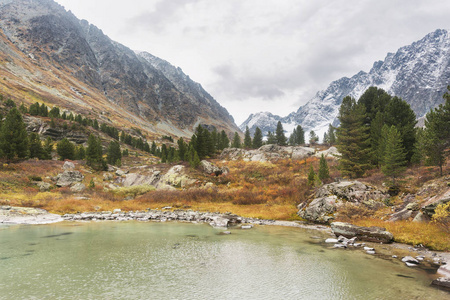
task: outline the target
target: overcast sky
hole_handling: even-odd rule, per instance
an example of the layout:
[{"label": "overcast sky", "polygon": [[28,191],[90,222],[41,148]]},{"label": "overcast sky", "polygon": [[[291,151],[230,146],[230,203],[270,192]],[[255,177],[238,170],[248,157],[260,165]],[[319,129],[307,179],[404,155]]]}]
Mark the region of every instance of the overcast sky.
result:
[{"label": "overcast sky", "polygon": [[296,110],[314,96],[316,92],[327,87],[330,82],[345,76],[350,77],[361,70],[369,71],[375,61],[383,60],[388,52],[395,52],[398,48],[412,43],[438,28],[450,29],[450,1],[438,0],[245,0],[56,0],[81,19],[85,19],[98,27],[111,38],[135,50],[146,51],[163,59],[180,68],[195,81],[199,82],[215,99],[231,113],[239,126],[252,112],[267,111],[284,116]]}]

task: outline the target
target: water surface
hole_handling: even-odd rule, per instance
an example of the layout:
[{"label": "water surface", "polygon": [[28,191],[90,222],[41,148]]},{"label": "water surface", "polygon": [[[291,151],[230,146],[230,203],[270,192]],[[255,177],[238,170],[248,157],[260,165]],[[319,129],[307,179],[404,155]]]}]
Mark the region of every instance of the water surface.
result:
[{"label": "water surface", "polygon": [[321,233],[302,229],[266,226],[247,230],[232,230],[232,235],[218,235],[222,231],[203,224],[171,223],[109,222],[73,223],[65,222],[52,225],[0,227],[0,299],[232,299],[449,299],[450,294],[430,287],[431,278],[424,271],[408,268],[396,260],[385,260],[357,251],[330,249],[321,244],[325,236],[320,237]]}]

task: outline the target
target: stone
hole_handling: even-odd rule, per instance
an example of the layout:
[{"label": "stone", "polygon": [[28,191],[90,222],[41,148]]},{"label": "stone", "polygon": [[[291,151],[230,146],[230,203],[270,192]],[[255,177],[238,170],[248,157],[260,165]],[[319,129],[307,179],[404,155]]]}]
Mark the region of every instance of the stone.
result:
[{"label": "stone", "polygon": [[65,161],[65,163],[64,163],[62,168],[64,169],[62,170],[74,170],[75,168],[75,167],[74,163],[73,163],[69,161]]},{"label": "stone", "polygon": [[419,204],[415,202],[411,203],[409,203],[406,207],[407,210],[418,211],[420,208]]},{"label": "stone", "polygon": [[56,185],[59,187],[65,187],[70,186],[75,183],[80,182],[84,179],[84,177],[81,172],[77,171],[73,171],[65,170],[64,172],[57,175],[56,178],[57,180]]},{"label": "stone", "polygon": [[126,174],[126,172],[120,169],[117,169],[115,173],[117,176],[122,176]]},{"label": "stone", "polygon": [[205,160],[202,160],[200,163],[200,167],[204,173],[211,175],[219,176],[220,175],[225,175],[229,173],[229,169],[226,167],[218,168],[220,167],[218,167],[212,163]]},{"label": "stone", "polygon": [[413,210],[410,210],[406,208],[405,208],[401,210],[400,211],[393,214],[391,216],[389,219],[390,222],[393,222],[403,220],[407,220],[411,218],[413,213]]},{"label": "stone", "polygon": [[221,216],[214,216],[211,221],[210,224],[212,227],[228,227],[229,219],[225,218]]},{"label": "stone", "polygon": [[321,151],[317,152],[314,156],[320,158],[322,155],[323,154],[325,158],[335,158],[335,159],[339,158],[341,154],[339,152],[336,147],[333,146],[328,149]]},{"label": "stone", "polygon": [[334,244],[333,248],[347,248],[347,245],[340,243],[336,243],[338,244]]},{"label": "stone", "polygon": [[413,257],[411,256],[407,256],[402,258],[402,262],[405,262],[406,265],[410,267],[415,266],[417,266],[419,263],[419,261]]},{"label": "stone", "polygon": [[37,187],[39,187],[40,192],[45,192],[50,190],[51,186],[51,184],[46,182],[41,181],[37,183]]},{"label": "stone", "polygon": [[332,216],[336,209],[336,203],[338,200],[337,196],[331,196],[323,197],[314,199],[306,208],[305,210],[300,210],[298,213],[299,216],[309,221],[320,223],[327,223],[334,218]]},{"label": "stone", "polygon": [[121,209],[114,209],[112,213],[115,214],[117,214],[121,212]]},{"label": "stone", "polygon": [[341,235],[345,237],[350,238],[357,237],[359,240],[375,242],[389,243],[393,241],[393,234],[385,230],[385,228],[377,227],[363,227],[354,225],[349,223],[339,222],[331,222],[331,228],[334,234],[337,236]]},{"label": "stone", "polygon": [[338,240],[333,238],[329,238],[325,240],[325,243],[335,243],[333,244],[338,243]]},{"label": "stone", "polygon": [[109,173],[104,173],[103,176],[103,181],[108,181],[113,180],[114,177],[113,174]]},{"label": "stone", "polygon": [[366,251],[373,251],[376,249],[369,247],[364,247],[363,249]]},{"label": "stone", "polygon": [[76,183],[69,189],[73,192],[77,192],[76,193],[85,191],[86,189],[86,188],[85,184],[81,183]]},{"label": "stone", "polygon": [[373,255],[377,253],[373,250],[367,250],[366,253],[369,254]]},{"label": "stone", "polygon": [[429,217],[425,214],[419,211],[415,217],[414,216],[413,222],[429,222],[431,220],[430,217]]},{"label": "stone", "polygon": [[251,225],[243,225],[242,224],[241,229],[250,229],[254,227]]},{"label": "stone", "polygon": [[443,288],[450,291],[450,278],[448,277],[440,277],[440,278],[433,280],[431,284],[438,287]]}]

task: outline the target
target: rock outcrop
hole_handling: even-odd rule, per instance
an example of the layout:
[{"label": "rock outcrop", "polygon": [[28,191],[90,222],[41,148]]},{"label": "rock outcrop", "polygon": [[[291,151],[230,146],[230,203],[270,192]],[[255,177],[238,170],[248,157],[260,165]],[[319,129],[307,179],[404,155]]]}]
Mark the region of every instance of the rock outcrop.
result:
[{"label": "rock outcrop", "polygon": [[0,223],[5,224],[30,224],[28,225],[37,224],[45,224],[59,222],[63,220],[61,216],[54,214],[49,214],[46,210],[35,208],[18,207],[4,206],[0,206]]},{"label": "rock outcrop", "polygon": [[343,181],[341,182],[336,182],[324,185],[316,191],[314,199],[309,204],[303,203],[297,207],[299,210],[298,215],[306,220],[319,223],[328,223],[334,219],[334,215],[343,203],[349,203],[356,206],[363,205],[370,209],[375,209],[384,206],[383,201],[389,196],[373,187],[357,181]]},{"label": "rock outcrop", "polygon": [[336,236],[343,236],[350,239],[355,237],[359,240],[364,241],[376,242],[389,243],[393,241],[394,236],[384,228],[378,227],[364,227],[353,225],[349,223],[339,222],[331,222],[331,228],[333,232]]},{"label": "rock outcrop", "polygon": [[56,186],[61,187],[67,187],[79,182],[81,182],[84,178],[84,177],[81,172],[77,171],[71,171],[67,170],[62,173],[58,174],[55,179],[56,183]]},{"label": "rock outcrop", "polygon": [[215,165],[212,163],[205,160],[202,160],[200,163],[200,167],[206,174],[210,174],[210,175],[214,174],[216,176],[229,174],[229,169],[226,167],[222,167],[220,168]]},{"label": "rock outcrop", "polygon": [[245,161],[252,161],[265,162],[280,159],[294,159],[298,160],[306,158],[311,156],[315,153],[315,149],[307,147],[297,146],[282,146],[270,144],[271,145],[265,145],[255,150],[248,150],[237,148],[227,148],[222,151],[221,158],[224,159],[233,160],[242,159]]}]

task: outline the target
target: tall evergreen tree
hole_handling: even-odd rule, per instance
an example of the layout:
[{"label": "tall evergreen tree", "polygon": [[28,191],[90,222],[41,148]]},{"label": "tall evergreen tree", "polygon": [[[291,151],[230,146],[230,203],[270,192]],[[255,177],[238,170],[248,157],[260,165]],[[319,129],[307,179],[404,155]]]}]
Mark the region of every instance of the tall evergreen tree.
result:
[{"label": "tall evergreen tree", "polygon": [[256,149],[260,148],[263,144],[263,137],[262,132],[259,127],[256,127],[253,139],[253,148]]},{"label": "tall evergreen tree", "polygon": [[275,135],[270,131],[268,131],[267,140],[267,144],[277,144],[277,140]]},{"label": "tall evergreen tree", "polygon": [[324,180],[330,178],[328,165],[326,160],[324,156],[324,154],[322,154],[320,159],[319,166],[318,176],[320,180]]},{"label": "tall evergreen tree", "polygon": [[238,133],[236,132],[235,131],[232,143],[232,148],[241,148],[242,144],[241,146],[241,139]]},{"label": "tall evergreen tree", "polygon": [[308,178],[307,179],[308,185],[313,186],[315,185],[315,182],[316,174],[314,170],[312,165],[310,165],[310,169],[308,174]]},{"label": "tall evergreen tree", "polygon": [[116,165],[121,163],[122,155],[119,142],[114,140],[110,142],[107,151],[107,162],[112,165]]},{"label": "tall evergreen tree", "polygon": [[287,141],[281,121],[278,121],[276,131],[276,136],[275,134],[276,139],[276,143],[281,146],[283,146],[287,145]]},{"label": "tall evergreen tree", "polygon": [[330,123],[328,129],[327,133],[328,143],[330,145],[334,145],[336,142],[335,129]]},{"label": "tall evergreen tree", "polygon": [[310,144],[314,144],[318,142],[319,138],[313,130],[311,130],[309,134],[309,142]]},{"label": "tall evergreen tree", "polygon": [[44,159],[51,160],[52,158],[53,142],[51,138],[49,137],[45,140],[43,149],[44,155]]},{"label": "tall evergreen tree", "polygon": [[344,98],[339,110],[339,114],[340,126],[336,129],[337,139],[337,147],[341,155],[339,161],[339,165],[343,175],[351,178],[360,177],[371,167],[370,162],[370,138],[367,125],[365,127],[365,122],[366,118],[364,105],[358,105],[354,99],[348,96]]},{"label": "tall evergreen tree", "polygon": [[415,127],[417,123],[415,114],[408,103],[400,98],[394,96],[386,107],[385,118],[386,124],[390,126],[393,125],[395,126],[401,135],[402,143],[406,153],[406,158],[408,162],[410,161],[412,156],[414,152],[414,146],[416,138],[416,129]]},{"label": "tall evergreen tree", "polygon": [[1,155],[9,160],[12,160],[16,158],[22,159],[28,156],[28,135],[26,130],[26,126],[18,109],[14,107],[8,113],[5,119],[2,123],[0,134],[0,145]]},{"label": "tall evergreen tree", "polygon": [[223,130],[222,130],[218,138],[218,150],[222,150],[229,147],[230,145],[230,141],[225,131]]},{"label": "tall evergreen tree", "polygon": [[75,158],[75,148],[74,144],[70,142],[67,138],[63,138],[62,140],[57,143],[57,152],[60,157],[60,160],[71,159],[69,160],[74,160]]},{"label": "tall evergreen tree", "polygon": [[101,144],[100,138],[96,138],[93,134],[91,134],[88,139],[86,153],[86,161],[87,165],[91,166],[93,169],[100,170],[105,168],[105,163],[103,159],[103,152]]},{"label": "tall evergreen tree", "polygon": [[249,128],[248,127],[247,125],[246,127],[244,141],[244,148],[248,149],[252,148],[252,141]]},{"label": "tall evergreen tree", "polygon": [[183,138],[181,137],[177,142],[178,146],[179,158],[184,161],[185,159],[185,155],[188,149],[188,145],[185,143]]},{"label": "tall evergreen tree", "polygon": [[44,148],[43,150],[42,144],[40,140],[39,135],[36,133],[32,132],[29,136],[29,156],[30,158],[34,158],[45,159]]},{"label": "tall evergreen tree", "polygon": [[75,148],[75,159],[78,160],[84,160],[86,157],[86,150],[83,145],[79,145],[79,146]]},{"label": "tall evergreen tree", "polygon": [[395,178],[397,177],[404,171],[406,162],[406,155],[402,143],[400,134],[394,125],[389,128],[388,135],[386,141],[385,151],[383,160],[382,171],[384,175],[392,177],[393,182],[394,187],[395,185]]}]

